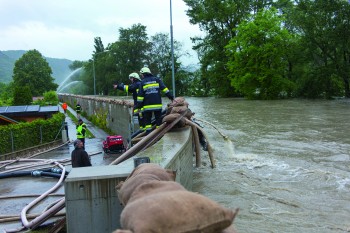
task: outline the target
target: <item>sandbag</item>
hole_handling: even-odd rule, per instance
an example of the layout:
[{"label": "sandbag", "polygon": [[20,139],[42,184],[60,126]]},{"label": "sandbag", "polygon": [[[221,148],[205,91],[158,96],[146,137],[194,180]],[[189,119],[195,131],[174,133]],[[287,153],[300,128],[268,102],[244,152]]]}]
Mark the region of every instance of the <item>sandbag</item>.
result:
[{"label": "sandbag", "polygon": [[173,102],[169,105],[174,106],[184,106],[188,107],[188,102],[186,102],[184,97],[176,97]]},{"label": "sandbag", "polygon": [[113,233],[133,233],[133,232],[129,230],[124,230],[118,229],[112,232]]},{"label": "sandbag", "polygon": [[135,233],[200,233],[213,233],[220,232],[229,227],[232,223],[239,209],[235,211],[222,207],[217,203],[202,195],[187,191],[173,191],[171,192],[162,192],[149,195],[137,199],[132,202],[128,203],[121,213],[121,223],[122,229],[129,230]]},{"label": "sandbag", "polygon": [[174,106],[171,110],[171,114],[176,113],[182,114],[183,113],[189,109],[185,106]]},{"label": "sandbag", "polygon": [[220,232],[223,233],[237,233],[237,232],[233,226],[232,224],[231,226],[227,228]]},{"label": "sandbag", "polygon": [[151,181],[156,181],[154,180],[160,181],[161,179],[155,175],[151,174],[140,174],[133,176],[128,179],[124,182],[120,182],[116,187],[118,196],[120,202],[124,207],[128,202],[128,201],[133,191],[140,185]]},{"label": "sandbag", "polygon": [[171,123],[181,115],[178,113],[173,113],[175,114],[171,114],[164,116],[162,122],[165,123],[163,122]]},{"label": "sandbag", "polygon": [[146,183],[145,183],[138,186],[132,193],[128,201],[128,203],[130,203],[137,199],[147,196],[157,193],[174,191],[178,191],[183,190],[181,191],[186,191],[186,189],[180,184],[176,182],[172,181],[151,181]]},{"label": "sandbag", "polygon": [[158,181],[175,181],[176,177],[176,172],[169,169],[165,169],[156,164],[152,163],[144,163],[137,166],[131,173],[126,180],[119,183],[116,187],[119,199],[122,205],[126,205],[133,191],[140,185],[148,182],[157,180]]},{"label": "sandbag", "polygon": [[159,164],[151,163],[143,163],[139,165],[138,165],[130,174],[127,178],[134,176],[138,174],[151,174],[155,175],[161,179],[159,180],[168,181],[175,181],[176,175],[176,171],[171,170],[169,169],[165,169],[158,165]]},{"label": "sandbag", "polygon": [[[175,113],[171,114],[165,116],[162,121],[163,123],[166,122],[169,124],[176,120],[180,115],[181,114]],[[180,119],[181,120],[177,122],[175,126],[172,127],[174,128],[181,128],[185,126],[186,126],[186,121],[184,117]]]}]

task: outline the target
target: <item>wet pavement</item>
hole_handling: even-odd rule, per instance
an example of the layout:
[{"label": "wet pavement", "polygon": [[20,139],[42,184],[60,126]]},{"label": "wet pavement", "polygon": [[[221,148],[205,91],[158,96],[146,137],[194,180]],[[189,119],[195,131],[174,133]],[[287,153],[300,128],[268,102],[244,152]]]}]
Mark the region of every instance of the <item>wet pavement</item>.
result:
[{"label": "wet pavement", "polygon": [[[9,217],[20,216],[21,210],[29,203],[34,200],[35,197],[24,197],[21,195],[34,195],[38,196],[42,194],[52,187],[58,182],[58,178],[46,177],[35,177],[25,176],[27,177],[11,178],[2,179],[0,189],[0,232],[11,229],[17,229],[22,225],[20,220],[9,222],[3,222],[4,216]],[[102,130],[96,127],[84,117],[81,117],[86,124],[91,133],[96,137],[92,138],[86,138],[85,143],[85,149],[91,157],[92,166],[108,165],[117,158],[118,155],[111,155],[106,158],[102,151],[102,143],[108,134]],[[70,160],[70,155],[73,149],[73,142],[76,138],[76,126],[72,119],[67,116],[65,120],[67,123],[68,129],[69,143],[51,151],[39,155],[32,159],[42,159],[46,161],[62,161],[66,159]],[[47,198],[39,205],[29,211],[29,214],[40,214],[47,206],[65,195],[63,186],[62,186],[56,190],[55,194],[59,194],[58,195]],[[70,172],[71,168],[70,163],[65,164],[66,171]],[[75,111],[69,107],[68,110],[75,115],[76,115]],[[31,171],[39,168],[29,168],[24,171]],[[16,163],[10,166],[18,165]],[[54,166],[52,163],[50,167]],[[62,112],[64,111],[60,108]]]}]

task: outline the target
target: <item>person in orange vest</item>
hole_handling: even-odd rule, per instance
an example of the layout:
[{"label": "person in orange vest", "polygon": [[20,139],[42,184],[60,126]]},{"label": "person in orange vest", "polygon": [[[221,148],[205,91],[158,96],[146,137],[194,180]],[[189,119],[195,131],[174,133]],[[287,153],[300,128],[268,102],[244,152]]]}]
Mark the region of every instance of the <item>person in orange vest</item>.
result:
[{"label": "person in orange vest", "polygon": [[64,111],[65,114],[67,110],[67,108],[68,106],[66,102],[65,101],[62,105],[62,107]]}]

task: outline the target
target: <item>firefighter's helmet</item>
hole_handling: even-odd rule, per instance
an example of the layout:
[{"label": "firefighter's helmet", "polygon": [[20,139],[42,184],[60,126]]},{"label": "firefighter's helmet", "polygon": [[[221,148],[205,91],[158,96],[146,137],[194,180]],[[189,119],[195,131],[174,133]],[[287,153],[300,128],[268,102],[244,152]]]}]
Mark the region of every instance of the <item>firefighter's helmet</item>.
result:
[{"label": "firefighter's helmet", "polygon": [[135,73],[131,73],[129,76],[129,79],[135,78],[136,79],[140,81],[141,81],[141,79],[138,74],[134,72]]},{"label": "firefighter's helmet", "polygon": [[147,73],[151,74],[151,72],[149,68],[147,67],[143,67],[140,71],[141,74]]}]

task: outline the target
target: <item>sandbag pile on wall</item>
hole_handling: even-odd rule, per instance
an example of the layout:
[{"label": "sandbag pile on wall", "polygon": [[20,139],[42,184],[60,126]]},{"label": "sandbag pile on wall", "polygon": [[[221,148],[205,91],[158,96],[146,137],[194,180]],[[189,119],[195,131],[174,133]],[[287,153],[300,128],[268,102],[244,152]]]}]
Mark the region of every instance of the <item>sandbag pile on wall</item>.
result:
[{"label": "sandbag pile on wall", "polygon": [[178,97],[170,104],[169,104],[166,112],[166,116],[164,116],[163,121],[164,122],[170,123],[177,119],[180,115],[185,114],[181,119],[174,127],[180,128],[186,126],[191,126],[193,131],[193,136],[195,148],[196,162],[196,167],[201,167],[201,157],[200,146],[202,144],[203,150],[207,151],[210,159],[212,169],[215,167],[215,163],[212,149],[208,140],[208,138],[203,130],[197,123],[193,122],[191,118],[194,116],[194,113],[188,108],[189,104],[184,97]]},{"label": "sandbag pile on wall", "polygon": [[193,115],[192,111],[188,108],[189,105],[187,101],[186,102],[184,97],[176,97],[173,102],[169,104],[168,105],[166,112],[166,114],[163,119],[163,122],[171,123],[181,115],[186,112],[186,113],[183,119],[182,119],[177,123],[175,127],[184,127],[186,124],[185,119],[191,120],[191,118]]},{"label": "sandbag pile on wall", "polygon": [[232,223],[239,209],[233,211],[223,207],[205,196],[188,191],[178,183],[175,182],[175,172],[164,169],[155,164],[144,163],[138,166],[129,176],[124,182],[120,183],[117,187],[118,194],[121,204],[125,206],[122,212],[120,221],[122,229],[117,229],[114,233],[187,233],[235,233]]}]

